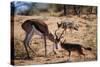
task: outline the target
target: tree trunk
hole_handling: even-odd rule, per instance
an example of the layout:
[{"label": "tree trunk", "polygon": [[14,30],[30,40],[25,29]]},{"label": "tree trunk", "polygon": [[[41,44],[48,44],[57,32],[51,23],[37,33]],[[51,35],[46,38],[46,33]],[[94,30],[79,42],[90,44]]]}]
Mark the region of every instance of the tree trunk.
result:
[{"label": "tree trunk", "polygon": [[80,15],[80,6],[74,6],[75,15],[81,16]]},{"label": "tree trunk", "polygon": [[66,5],[63,6],[64,10],[64,16],[68,15],[67,14],[66,9]]}]

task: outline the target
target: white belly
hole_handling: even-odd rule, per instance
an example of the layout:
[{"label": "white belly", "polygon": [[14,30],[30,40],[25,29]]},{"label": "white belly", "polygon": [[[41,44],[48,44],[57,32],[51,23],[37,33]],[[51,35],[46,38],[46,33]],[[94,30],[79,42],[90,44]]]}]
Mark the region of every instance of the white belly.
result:
[{"label": "white belly", "polygon": [[36,29],[34,25],[32,25],[34,33],[38,35],[43,36],[43,34],[39,31]]}]

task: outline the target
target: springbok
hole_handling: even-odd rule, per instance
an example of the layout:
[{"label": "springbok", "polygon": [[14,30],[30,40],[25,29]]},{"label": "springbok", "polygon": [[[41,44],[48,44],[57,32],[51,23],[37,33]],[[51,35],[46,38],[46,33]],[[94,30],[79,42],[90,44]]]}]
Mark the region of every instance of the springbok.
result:
[{"label": "springbok", "polygon": [[85,47],[79,44],[69,43],[65,43],[65,39],[62,43],[60,40],[61,47],[69,52],[69,55],[68,55],[70,59],[71,51],[76,51],[79,55],[81,57],[80,55],[83,55],[85,60],[85,54],[83,52],[83,47],[86,51],[87,50],[91,51],[92,50],[91,47]]},{"label": "springbok", "polygon": [[57,21],[58,30],[59,28],[63,28],[65,31],[66,34],[66,30],[69,29],[70,29],[71,33],[73,29],[74,30],[78,31],[78,25],[73,23],[72,21],[64,21],[66,20],[62,21],[60,22],[62,23],[58,23]]},{"label": "springbok", "polygon": [[[26,20],[22,25],[22,29],[26,32],[26,34],[25,38],[23,42],[24,42],[24,46],[27,53],[27,58],[30,58],[29,53],[27,48],[28,46],[31,50],[29,43],[32,37],[33,33],[35,33],[39,35],[44,37],[45,51],[45,58],[47,55],[47,47],[46,49],[47,46],[46,37],[53,42],[56,41],[54,39],[54,35],[53,34],[49,32],[47,24],[43,21],[42,20],[34,19],[28,19],[30,20]],[[34,52],[34,51],[33,50],[33,52]]]}]

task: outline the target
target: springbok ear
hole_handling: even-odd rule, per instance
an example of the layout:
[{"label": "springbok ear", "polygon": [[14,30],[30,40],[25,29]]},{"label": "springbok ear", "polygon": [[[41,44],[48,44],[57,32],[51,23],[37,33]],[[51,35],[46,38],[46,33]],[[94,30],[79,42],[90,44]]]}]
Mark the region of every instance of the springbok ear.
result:
[{"label": "springbok ear", "polygon": [[49,32],[48,38],[53,41],[55,37],[54,38],[54,34],[51,32]]}]

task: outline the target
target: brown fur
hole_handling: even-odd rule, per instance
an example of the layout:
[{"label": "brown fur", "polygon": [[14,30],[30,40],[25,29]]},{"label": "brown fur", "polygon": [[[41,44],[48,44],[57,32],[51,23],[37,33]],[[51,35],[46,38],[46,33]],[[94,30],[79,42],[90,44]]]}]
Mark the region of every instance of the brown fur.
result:
[{"label": "brown fur", "polygon": [[86,49],[87,50],[91,50],[89,51],[93,50],[89,47],[83,47],[82,45],[78,44],[66,43],[61,43],[61,47],[69,52],[69,58],[71,54],[71,51],[77,51],[79,55],[81,55],[85,56],[84,52],[83,54],[83,49],[82,48]]},{"label": "brown fur", "polygon": [[27,53],[27,57],[29,58],[30,57],[29,54],[27,47],[29,47],[30,49],[30,47],[29,43],[32,37],[33,33],[37,31],[34,31],[33,26],[34,26],[36,30],[40,32],[42,34],[43,34],[44,39],[45,51],[45,56],[47,56],[47,45],[46,38],[47,36],[49,40],[54,41],[54,36],[50,33],[48,29],[48,25],[43,21],[38,19],[28,19],[30,20],[26,20],[22,25],[22,29],[26,32],[26,34],[25,38],[23,42],[24,42],[25,49]]}]

